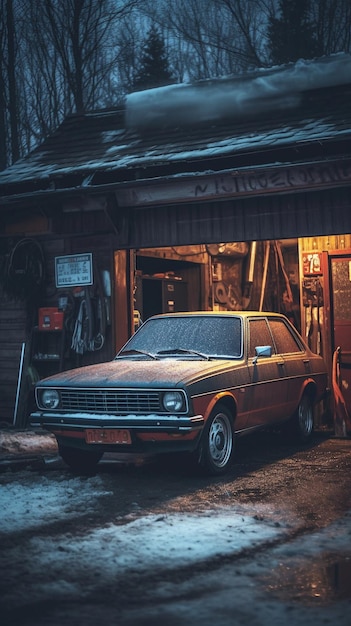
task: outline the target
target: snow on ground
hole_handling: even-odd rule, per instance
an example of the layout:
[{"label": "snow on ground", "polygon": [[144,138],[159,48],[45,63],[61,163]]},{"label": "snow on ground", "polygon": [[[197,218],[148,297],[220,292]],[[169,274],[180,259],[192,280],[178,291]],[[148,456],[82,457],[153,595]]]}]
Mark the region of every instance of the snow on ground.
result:
[{"label": "snow on ground", "polygon": [[[32,472],[22,471],[14,475],[10,472],[0,474],[0,523],[2,571],[6,571],[6,587],[2,593],[1,604],[5,610],[38,602],[54,600],[56,605],[79,601],[82,605],[94,596],[97,588],[108,588],[138,573],[147,577],[148,572],[174,570],[194,566],[219,557],[232,557],[241,552],[275,544],[275,540],[283,539],[296,522],[287,510],[272,508],[268,505],[236,504],[191,514],[186,512],[144,514],[136,501],[126,515],[117,515],[108,522],[99,522],[94,515],[115,494],[106,490],[104,476],[76,477],[58,472],[33,477]],[[288,561],[290,569],[294,559],[318,554],[321,549],[344,550],[350,536],[351,515],[319,533],[299,538],[287,547],[278,543],[277,563],[284,562],[284,551],[290,550]],[[207,609],[218,602],[217,595],[230,593],[230,574],[222,579],[213,600],[209,596]],[[164,585],[160,582],[158,590],[159,602],[173,592],[165,577]],[[74,524],[61,531],[61,524],[74,519]],[[211,580],[215,590],[216,569]],[[178,616],[180,609],[177,601],[174,610]],[[167,601],[163,610],[172,611]],[[279,590],[280,578],[273,580]],[[86,531],[88,517],[91,530]]]},{"label": "snow on ground", "polygon": [[46,454],[48,455],[57,453],[57,444],[54,436],[44,432],[39,432],[28,430],[23,431],[19,430],[5,429],[0,432],[0,459],[10,455],[23,454]]},{"label": "snow on ground", "polygon": [[[134,503],[134,511],[129,515],[117,517],[114,523],[98,528],[78,539],[69,538],[69,551],[74,559],[77,552],[88,561],[92,551],[97,555],[99,546],[104,548],[104,561],[107,547],[114,562],[125,568],[147,568],[166,559],[171,566],[243,549],[265,540],[274,538],[284,529],[275,519],[271,519],[268,511],[257,514],[258,508],[235,507],[221,508],[193,515],[185,513],[140,515],[138,503]],[[59,480],[50,476],[37,476],[36,481],[22,482],[26,472],[18,473],[19,480],[1,485],[0,497],[1,507],[1,532],[5,537],[17,533],[41,530],[53,523],[58,524],[72,518],[76,519],[79,528],[79,515],[86,516],[98,506],[98,500],[108,497],[113,497],[113,493],[105,490],[102,477],[68,477],[63,475]],[[33,551],[45,552],[45,543],[49,544],[53,539],[35,537],[31,541]],[[0,475],[0,484],[5,480]]]},{"label": "snow on ground", "polygon": [[3,485],[5,478],[0,476],[0,504],[1,508],[0,517],[0,531],[5,535],[38,529],[54,522],[58,522],[77,517],[81,514],[86,514],[93,510],[97,499],[110,493],[103,490],[100,476],[84,479],[76,477],[70,479],[64,478],[60,481],[53,481],[50,476],[37,477],[36,481],[22,482],[26,472],[17,474],[21,481]]},{"label": "snow on ground", "polygon": [[[146,593],[153,593],[157,601],[123,608],[126,624],[145,623],[173,623],[232,624],[232,609],[233,605],[245,617],[237,623],[254,623],[258,601],[262,625],[285,623],[310,626],[323,622],[348,624],[344,604],[316,607],[312,610],[291,602],[296,586],[295,571],[300,572],[301,558],[307,572],[320,553],[349,554],[351,526],[351,512],[320,532],[297,535],[293,540],[285,541],[290,533],[298,530],[301,520],[295,519],[282,503],[278,508],[272,504],[232,504],[226,507],[209,504],[209,509],[191,514],[178,508],[178,512],[143,511],[138,502],[133,502],[124,514],[118,506],[110,506],[111,515],[99,515],[119,493],[110,491],[104,474],[89,477],[77,477],[60,470],[43,474],[27,471],[15,472],[7,471],[0,474],[0,543],[2,572],[6,572],[0,603],[8,616],[14,607],[28,611],[28,624],[37,624],[37,614],[30,615],[30,607],[53,602],[58,613],[49,624],[66,623],[66,614],[76,603],[77,613],[72,624],[95,624],[101,621],[102,613],[94,614],[94,610],[106,610],[102,600],[96,607],[96,590],[110,590],[126,582],[140,580],[146,582],[150,572],[180,571],[175,580],[160,576]],[[32,433],[24,437],[17,433],[0,437],[0,455],[19,453],[56,454],[50,438]],[[263,553],[257,549],[272,545],[269,567],[251,558],[245,568],[233,565],[232,557],[248,550],[252,554]],[[183,577],[182,571],[193,566],[193,578]],[[262,590],[267,588],[273,592],[262,604]],[[118,616],[113,605],[109,610],[114,624]],[[222,564],[220,579],[218,568],[206,566],[217,562]],[[311,581],[307,576],[305,587],[309,591]],[[237,592],[233,597],[233,574]],[[253,621],[247,622],[246,617],[251,612]],[[321,590],[317,588],[313,590],[314,598]],[[287,595],[286,613],[284,602]]]},{"label": "snow on ground", "polygon": [[[143,514],[136,502],[130,514],[117,516],[107,525],[96,521],[93,516],[94,511],[104,504],[104,500],[115,496],[105,489],[103,477],[72,477],[62,474],[37,475],[34,482],[31,472],[18,472],[15,478],[10,473],[0,474],[0,534],[2,538],[2,569],[8,572],[8,581],[1,601],[7,606],[24,601],[30,591],[32,600],[51,594],[61,597],[84,595],[92,591],[97,579],[101,582],[125,576],[136,571],[145,572],[158,568],[168,569],[187,566],[218,556],[236,553],[274,539],[287,530],[267,508],[259,513],[249,507],[220,508],[195,514],[182,513],[170,514]],[[60,523],[72,519],[75,523],[73,531],[60,532]],[[91,531],[80,532],[80,518],[86,520],[91,515]],[[27,583],[21,589],[16,582],[20,570]]]}]

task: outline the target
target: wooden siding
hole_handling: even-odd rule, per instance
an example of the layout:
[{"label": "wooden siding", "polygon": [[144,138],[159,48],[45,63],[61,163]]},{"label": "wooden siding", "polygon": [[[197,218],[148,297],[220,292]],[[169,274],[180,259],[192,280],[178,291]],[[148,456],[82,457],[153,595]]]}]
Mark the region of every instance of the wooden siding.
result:
[{"label": "wooden siding", "polygon": [[342,250],[351,249],[351,234],[339,234],[337,235],[320,236],[312,237],[304,237],[299,241],[299,245],[301,252],[327,251]]},{"label": "wooden siding", "polygon": [[22,342],[26,341],[26,336],[27,314],[25,303],[8,298],[0,288],[1,307],[0,312],[0,403],[0,422],[13,422],[18,374],[21,356]]},{"label": "wooden siding", "polygon": [[351,201],[349,188],[289,194],[271,197],[265,196],[238,200],[160,207],[144,210],[131,210],[128,215],[128,221],[119,236],[119,246],[130,248],[190,245],[208,243],[286,239],[315,235],[328,237],[331,233],[347,234],[351,232]]},{"label": "wooden siding", "polygon": [[[23,342],[25,346],[25,356],[21,389],[16,426],[26,426],[28,415],[33,406],[33,380],[38,376],[43,376],[52,373],[49,363],[36,363],[31,361],[32,343],[32,328],[38,325],[38,312],[40,307],[58,307],[58,298],[66,293],[67,289],[57,289],[55,283],[55,256],[85,252],[93,252],[95,281],[90,290],[95,312],[100,305],[97,300],[101,295],[101,282],[96,280],[104,269],[113,277],[113,238],[92,236],[91,237],[59,238],[47,238],[40,241],[45,261],[45,277],[42,291],[29,306],[28,302],[11,298],[0,289],[1,304],[0,309],[0,422],[11,424],[14,420],[19,370]],[[71,350],[72,333],[81,298],[74,298],[72,288],[69,299],[73,304],[72,318],[63,335],[64,347],[63,369],[89,364],[111,359],[115,353],[115,341],[113,335],[113,297],[108,301],[102,300],[109,310],[109,319],[105,329],[105,335],[101,346],[96,344],[96,349],[78,355]],[[55,368],[58,372],[58,363]]]}]

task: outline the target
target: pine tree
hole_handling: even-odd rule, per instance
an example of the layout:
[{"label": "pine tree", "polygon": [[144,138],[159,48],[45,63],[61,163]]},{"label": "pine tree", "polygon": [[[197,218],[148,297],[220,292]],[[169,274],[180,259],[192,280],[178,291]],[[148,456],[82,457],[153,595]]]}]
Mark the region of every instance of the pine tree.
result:
[{"label": "pine tree", "polygon": [[312,58],[316,55],[317,49],[316,39],[313,28],[308,16],[309,6],[309,0],[280,0],[279,6],[280,12],[280,18],[271,17],[269,21],[268,33],[271,58],[273,63],[280,64],[296,61],[300,59],[307,59]]},{"label": "pine tree", "polygon": [[164,41],[160,35],[156,27],[152,26],[143,46],[139,68],[135,75],[133,83],[133,89],[137,91],[166,85],[174,82],[169,66],[166,53]]}]

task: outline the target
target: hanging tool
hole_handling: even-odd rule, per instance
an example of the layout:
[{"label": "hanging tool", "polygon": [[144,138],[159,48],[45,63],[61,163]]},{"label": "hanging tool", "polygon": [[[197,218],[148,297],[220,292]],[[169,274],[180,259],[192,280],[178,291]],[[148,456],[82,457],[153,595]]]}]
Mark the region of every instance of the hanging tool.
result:
[{"label": "hanging tool", "polygon": [[322,305],[321,286],[319,278],[317,278],[316,281],[316,300],[317,322],[317,342],[316,353],[320,355],[322,354],[322,338],[321,327],[320,310]]},{"label": "hanging tool", "polygon": [[262,279],[261,294],[260,298],[259,311],[263,311],[263,304],[267,278],[268,268],[270,249],[270,241],[266,241],[265,244],[265,254],[264,259],[263,274]]},{"label": "hanging tool", "polygon": [[285,266],[282,252],[280,242],[276,241],[275,242],[275,247],[278,257],[280,265],[281,270],[284,278],[287,295],[286,300],[289,304],[293,304],[293,296],[292,292],[288,275],[285,269]]},{"label": "hanging tool", "polygon": [[242,301],[242,305],[244,310],[249,308],[254,280],[254,271],[256,258],[257,242],[253,241],[250,246],[249,257],[248,257],[246,273],[245,281],[243,289]]}]

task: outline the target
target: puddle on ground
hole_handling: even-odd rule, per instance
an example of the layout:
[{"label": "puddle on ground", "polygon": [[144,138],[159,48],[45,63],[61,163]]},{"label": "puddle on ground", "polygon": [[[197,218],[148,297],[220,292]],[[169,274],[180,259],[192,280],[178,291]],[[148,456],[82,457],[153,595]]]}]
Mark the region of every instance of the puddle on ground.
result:
[{"label": "puddle on ground", "polygon": [[315,603],[320,602],[326,603],[351,598],[351,555],[339,555],[328,553],[318,556],[313,562],[307,561],[299,564],[288,566],[281,564],[276,570],[272,572],[269,581],[265,580],[265,588],[276,596],[286,599],[305,602],[311,601]]}]

